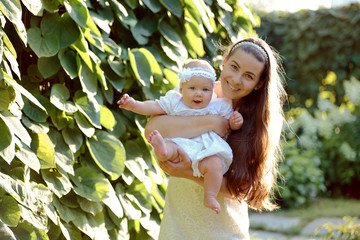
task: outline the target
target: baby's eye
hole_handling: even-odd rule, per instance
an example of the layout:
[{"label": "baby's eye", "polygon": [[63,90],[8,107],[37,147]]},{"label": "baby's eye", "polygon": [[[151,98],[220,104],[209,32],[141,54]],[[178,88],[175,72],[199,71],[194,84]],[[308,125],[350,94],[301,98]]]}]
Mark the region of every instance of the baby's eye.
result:
[{"label": "baby's eye", "polygon": [[189,87],[189,89],[194,90],[195,90],[195,87]]},{"label": "baby's eye", "polygon": [[202,90],[206,92],[209,91],[210,91],[210,90],[206,88]]}]

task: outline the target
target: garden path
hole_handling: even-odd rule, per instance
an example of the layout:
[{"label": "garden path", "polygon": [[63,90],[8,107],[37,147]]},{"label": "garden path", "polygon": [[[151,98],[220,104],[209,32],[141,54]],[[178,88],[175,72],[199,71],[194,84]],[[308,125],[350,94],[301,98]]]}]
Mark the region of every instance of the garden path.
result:
[{"label": "garden path", "polygon": [[[285,234],[292,228],[297,229],[302,224],[300,218],[296,217],[290,217],[280,216],[275,213],[249,213],[250,223],[250,230],[251,240],[314,240],[320,237],[314,237],[314,231],[319,227],[328,222],[331,222],[336,225],[343,224],[344,220],[340,218],[320,218],[316,219],[305,225],[302,229],[300,235],[292,236]],[[326,230],[321,228],[317,236],[326,234]]]}]

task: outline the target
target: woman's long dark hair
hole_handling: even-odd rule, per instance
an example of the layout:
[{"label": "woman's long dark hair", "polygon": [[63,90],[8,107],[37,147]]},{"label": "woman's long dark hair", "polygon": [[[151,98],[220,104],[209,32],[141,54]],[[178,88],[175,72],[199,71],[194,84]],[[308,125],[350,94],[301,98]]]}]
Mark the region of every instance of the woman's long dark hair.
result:
[{"label": "woman's long dark hair", "polygon": [[259,210],[263,209],[272,210],[276,208],[275,204],[271,203],[270,198],[276,185],[277,167],[277,163],[281,154],[279,146],[282,127],[284,120],[282,106],[286,95],[281,82],[281,78],[282,70],[276,54],[265,41],[258,38],[248,38],[239,42],[246,41],[251,42],[256,44],[265,51],[266,55],[265,57],[262,50],[251,44],[234,44],[226,57],[230,56],[239,49],[251,54],[266,65],[261,75],[260,80],[263,84],[259,89],[255,89],[248,95],[241,99],[235,109],[241,113],[244,119],[244,123],[241,129],[231,132],[228,137],[227,140],[233,151],[233,161],[229,169],[225,174],[227,181],[227,186],[232,195],[238,199],[245,199],[251,208]]}]

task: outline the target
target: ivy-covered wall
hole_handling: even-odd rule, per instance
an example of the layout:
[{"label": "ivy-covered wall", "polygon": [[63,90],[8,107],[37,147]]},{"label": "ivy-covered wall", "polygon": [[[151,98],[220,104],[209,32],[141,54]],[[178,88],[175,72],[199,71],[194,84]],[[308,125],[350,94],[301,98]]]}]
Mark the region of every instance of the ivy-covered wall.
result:
[{"label": "ivy-covered wall", "polygon": [[223,1],[201,0],[33,0],[1,0],[0,7],[0,207],[0,239],[152,239],[156,238],[163,209],[166,178],[155,162],[150,149],[142,133],[147,118],[117,108],[116,102],[125,91],[140,100],[157,98],[178,83],[176,74],[186,59],[205,56],[211,61],[217,57],[216,42],[227,43],[234,39],[253,34],[252,28],[260,21],[242,2],[230,0]]}]

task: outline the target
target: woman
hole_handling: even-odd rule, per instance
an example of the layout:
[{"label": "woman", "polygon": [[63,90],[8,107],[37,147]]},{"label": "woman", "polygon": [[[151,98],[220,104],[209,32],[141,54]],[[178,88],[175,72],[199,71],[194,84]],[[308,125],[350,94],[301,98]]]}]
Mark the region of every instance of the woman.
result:
[{"label": "woman", "polygon": [[[166,162],[160,163],[160,167],[171,176],[168,184],[164,214],[161,225],[159,239],[249,239],[249,224],[247,208],[272,210],[277,207],[269,201],[274,187],[277,171],[277,161],[280,155],[279,144],[283,121],[283,114],[282,107],[285,96],[280,77],[281,69],[275,54],[266,42],[258,38],[248,38],[233,44],[223,60],[220,81],[216,86],[215,91],[218,97],[226,97],[231,99],[235,110],[239,111],[243,115],[244,122],[241,129],[228,133],[227,140],[233,151],[233,161],[224,177],[219,195],[217,199],[221,206],[222,212],[217,215],[210,210],[202,206],[203,187],[203,178],[194,178],[188,157],[181,149],[178,150],[182,160],[180,163]],[[176,117],[163,115],[154,117],[149,121],[146,127],[146,135],[156,129],[165,137],[182,137],[191,138],[212,130],[222,136],[227,135],[228,125],[227,120],[215,115],[183,117]]]}]

